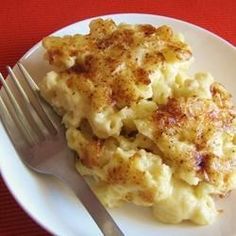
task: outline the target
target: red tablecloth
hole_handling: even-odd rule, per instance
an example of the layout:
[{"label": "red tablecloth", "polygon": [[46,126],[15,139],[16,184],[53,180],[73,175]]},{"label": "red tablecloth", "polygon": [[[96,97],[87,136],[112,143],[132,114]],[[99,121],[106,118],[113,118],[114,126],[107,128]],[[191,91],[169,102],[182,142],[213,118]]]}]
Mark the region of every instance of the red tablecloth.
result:
[{"label": "red tablecloth", "polygon": [[[168,16],[184,20],[201,26],[219,35],[236,46],[236,1],[232,0],[150,0],[56,0],[33,0],[29,1],[19,0],[0,0],[0,70],[6,76],[5,65],[14,65],[17,60],[30,48],[43,37],[60,28],[77,21],[93,16],[114,13],[126,13],[130,12],[149,13]],[[0,179],[0,235],[48,235],[48,233],[30,219],[21,209],[12,197]]]}]

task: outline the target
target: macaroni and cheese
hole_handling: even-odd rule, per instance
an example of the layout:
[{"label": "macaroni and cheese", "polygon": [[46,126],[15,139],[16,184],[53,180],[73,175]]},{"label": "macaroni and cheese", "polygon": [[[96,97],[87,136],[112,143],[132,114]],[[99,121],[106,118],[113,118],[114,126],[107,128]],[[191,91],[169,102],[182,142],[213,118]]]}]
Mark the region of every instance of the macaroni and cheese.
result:
[{"label": "macaroni and cheese", "polygon": [[231,96],[223,86],[214,80],[209,73],[201,73],[191,75],[188,71],[193,59],[191,49],[181,34],[175,34],[169,26],[163,26],[116,24],[111,20],[96,19],[90,22],[90,34],[59,37],[50,36],[43,40],[43,45],[46,50],[46,58],[55,69],[47,74],[40,84],[41,94],[61,116],[66,129],[68,144],[78,155],[76,166],[79,172],[88,177],[89,183],[105,206],[116,207],[125,202],[130,202],[141,206],[152,207],[154,215],[161,222],[174,224],[189,220],[197,224],[208,224],[213,222],[218,214],[213,197],[218,195],[223,196],[236,187],[236,114],[231,101]]}]

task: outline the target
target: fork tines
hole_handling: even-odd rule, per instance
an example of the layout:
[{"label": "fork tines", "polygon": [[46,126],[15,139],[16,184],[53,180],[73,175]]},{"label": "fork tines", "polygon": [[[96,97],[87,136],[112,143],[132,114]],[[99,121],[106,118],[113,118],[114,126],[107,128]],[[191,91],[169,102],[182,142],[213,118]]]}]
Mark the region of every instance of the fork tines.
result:
[{"label": "fork tines", "polygon": [[10,79],[12,80],[17,91],[20,97],[14,96],[13,90],[4,79],[0,72],[0,79],[12,108],[11,110],[5,101],[0,95],[0,109],[1,119],[12,119],[15,123],[27,143],[33,145],[43,140],[45,136],[49,134],[54,135],[57,133],[56,125],[53,121],[49,114],[43,106],[39,93],[39,89],[37,85],[31,77],[25,68],[21,63],[17,63],[21,76],[25,80],[32,95],[32,100],[19,81],[14,71],[8,66],[7,67],[9,74]]}]

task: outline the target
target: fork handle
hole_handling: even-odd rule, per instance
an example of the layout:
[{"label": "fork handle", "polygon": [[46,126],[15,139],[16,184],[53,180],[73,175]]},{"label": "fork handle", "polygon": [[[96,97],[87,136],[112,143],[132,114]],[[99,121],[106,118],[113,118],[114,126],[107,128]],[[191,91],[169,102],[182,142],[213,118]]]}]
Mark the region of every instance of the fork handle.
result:
[{"label": "fork handle", "polygon": [[[105,236],[124,236],[124,235],[115,222],[104,206],[101,203],[86,182],[84,178],[78,171],[74,170],[75,171],[70,171],[65,174],[60,178],[69,185],[79,199],[85,207],[100,229]],[[60,175],[62,174],[61,172]]]}]

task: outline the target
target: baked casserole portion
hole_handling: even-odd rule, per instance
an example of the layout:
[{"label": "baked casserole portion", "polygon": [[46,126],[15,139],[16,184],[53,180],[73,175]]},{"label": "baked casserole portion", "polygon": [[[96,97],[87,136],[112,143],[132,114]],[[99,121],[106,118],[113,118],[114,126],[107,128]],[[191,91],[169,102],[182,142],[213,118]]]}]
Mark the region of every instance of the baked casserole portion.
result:
[{"label": "baked casserole portion", "polygon": [[68,144],[78,155],[76,166],[81,173],[88,177],[89,183],[103,203],[109,207],[116,207],[125,202],[131,202],[137,205],[152,207],[157,220],[167,223],[179,223],[185,220],[189,220],[197,224],[208,224],[214,221],[218,213],[212,196],[223,196],[236,187],[236,114],[229,92],[208,73],[198,73],[192,76],[188,71],[193,60],[191,49],[181,34],[177,34],[168,26],[135,25],[123,24],[116,25],[112,20],[97,19],[90,22],[90,30],[89,34],[59,37],[49,36],[42,41],[46,52],[45,57],[54,68],[40,83],[41,94],[61,116],[66,129]]}]

